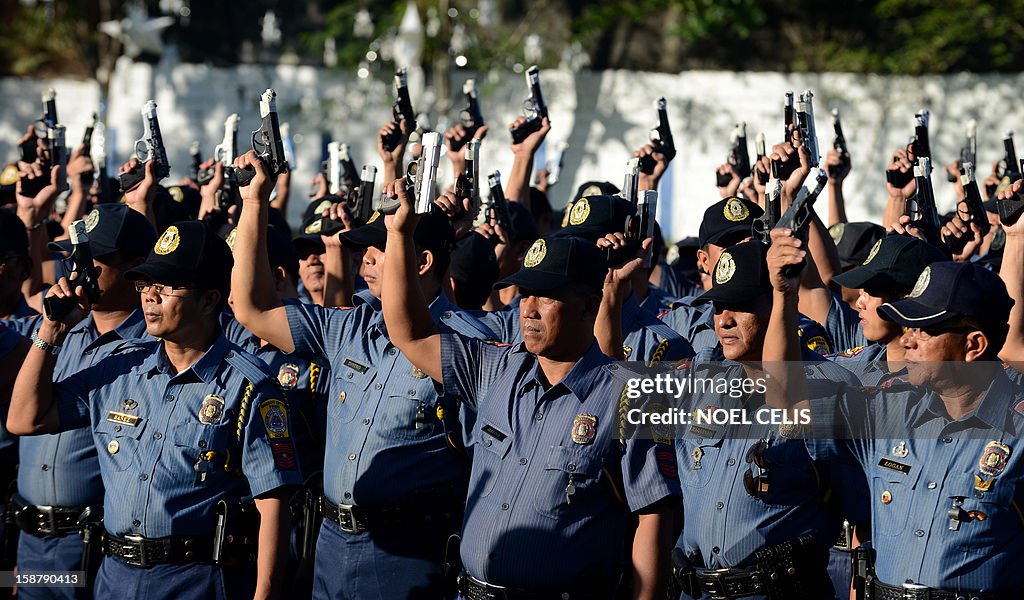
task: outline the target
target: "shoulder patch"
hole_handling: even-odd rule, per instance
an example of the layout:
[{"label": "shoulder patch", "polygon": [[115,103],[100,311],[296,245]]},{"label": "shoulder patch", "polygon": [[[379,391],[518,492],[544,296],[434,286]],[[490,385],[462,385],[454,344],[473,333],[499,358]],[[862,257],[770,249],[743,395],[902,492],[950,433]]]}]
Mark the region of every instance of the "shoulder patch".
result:
[{"label": "shoulder patch", "polygon": [[1014,406],[1014,411],[1023,416],[1024,416],[1024,400],[1023,400],[1019,402]]}]

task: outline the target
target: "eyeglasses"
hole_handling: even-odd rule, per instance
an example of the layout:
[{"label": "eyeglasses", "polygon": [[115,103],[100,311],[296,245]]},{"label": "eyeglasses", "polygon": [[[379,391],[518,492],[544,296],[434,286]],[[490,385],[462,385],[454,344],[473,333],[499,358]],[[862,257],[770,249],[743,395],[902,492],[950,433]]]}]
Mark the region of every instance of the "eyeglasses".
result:
[{"label": "eyeglasses", "polygon": [[966,324],[959,325],[938,325],[917,329],[918,335],[926,338],[937,337],[946,333],[951,333],[964,334],[979,330],[980,328]]},{"label": "eyeglasses", "polygon": [[180,287],[176,287],[160,284],[150,283],[139,280],[134,281],[135,290],[139,293],[144,293],[150,290],[161,296],[176,297],[181,297],[187,295],[183,293],[196,288]]}]

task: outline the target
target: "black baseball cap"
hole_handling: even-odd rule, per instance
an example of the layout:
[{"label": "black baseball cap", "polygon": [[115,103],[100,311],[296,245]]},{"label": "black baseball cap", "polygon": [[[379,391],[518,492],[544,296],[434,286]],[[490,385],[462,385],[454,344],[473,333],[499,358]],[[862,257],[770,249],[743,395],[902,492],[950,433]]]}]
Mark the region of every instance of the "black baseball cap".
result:
[{"label": "black baseball cap", "polygon": [[708,302],[718,302],[726,304],[738,305],[750,303],[760,297],[770,293],[772,289],[766,259],[768,246],[755,239],[732,246],[723,251],[713,271],[713,287],[694,300],[694,304],[702,304]]},{"label": "black baseball cap", "polygon": [[325,254],[326,248],[320,234],[322,223],[322,211],[329,208],[334,204],[345,201],[342,197],[337,195],[326,195],[308,204],[303,214],[300,234],[291,241],[297,253],[301,256],[307,256],[311,254]]},{"label": "black baseball cap", "polygon": [[0,210],[0,256],[29,256],[29,242],[28,233],[23,222],[14,211],[6,208]]},{"label": "black baseball cap", "polygon": [[918,277],[926,266],[941,261],[948,261],[948,257],[934,245],[914,237],[902,235],[888,235],[876,241],[869,251],[862,265],[840,274],[833,276],[833,281],[847,288],[885,291],[901,296],[905,295],[913,289]]},{"label": "black baseball cap", "polygon": [[[128,259],[147,256],[154,245],[157,235],[154,227],[144,215],[124,204],[108,203],[97,205],[84,218],[89,239],[89,247],[93,257],[102,257],[119,251]],[[50,249],[70,253],[72,244],[68,239],[47,244]]]},{"label": "black baseball cap", "polygon": [[511,234],[514,241],[520,240],[533,241],[540,237],[536,223],[530,209],[528,209],[522,204],[518,202],[507,202],[510,224]]},{"label": "black baseball cap", "polygon": [[624,230],[626,220],[635,213],[635,209],[630,202],[619,196],[613,195],[595,195],[581,198],[573,204],[568,214],[568,218],[559,233],[560,235],[584,238],[594,242],[610,233]]},{"label": "black baseball cap", "polygon": [[[413,237],[415,245],[419,248],[450,253],[454,247],[455,237],[454,228],[446,215],[438,210],[433,210],[429,213],[422,215],[416,227]],[[387,238],[387,231],[384,221],[384,217],[379,211],[375,211],[368,220],[366,224],[338,234],[341,241],[347,246],[355,248],[365,248],[371,246],[380,249],[384,249]]]},{"label": "black baseball cap", "polygon": [[229,245],[201,221],[182,221],[169,226],[161,235],[144,263],[124,274],[127,280],[146,280],[176,287],[196,287],[202,289],[217,289],[224,293],[228,291],[233,260]]},{"label": "black baseball cap", "polygon": [[561,226],[564,227],[568,225],[568,219],[573,205],[583,197],[603,195],[616,195],[620,193],[620,189],[615,185],[609,182],[603,181],[587,181],[580,185],[577,189],[571,201],[567,203],[562,215]]},{"label": "black baseball cap", "polygon": [[975,263],[958,263],[946,261],[931,264],[925,267],[907,298],[881,305],[877,310],[879,315],[902,326],[915,328],[928,327],[960,317],[970,317],[987,324],[1006,324],[1013,302],[1003,281],[997,274]]},{"label": "black baseball cap", "polygon": [[733,234],[744,233],[744,237],[749,237],[755,220],[763,215],[763,210],[755,203],[740,197],[733,196],[712,204],[705,212],[699,230],[699,242],[701,247],[711,244],[722,245],[718,243]]},{"label": "black baseball cap", "polygon": [[489,239],[474,231],[460,240],[452,252],[450,266],[452,278],[463,284],[481,288],[489,292],[499,276],[499,267],[494,252],[494,248]]},{"label": "black baseball cap", "polygon": [[514,285],[528,290],[543,291],[553,290],[571,283],[582,283],[600,291],[603,287],[608,267],[605,255],[590,241],[582,238],[550,235],[534,242],[525,255],[521,269],[514,274],[496,283],[493,289],[501,289]]},{"label": "black baseball cap", "polygon": [[837,223],[829,227],[829,232],[836,246],[842,268],[847,269],[861,265],[877,241],[885,236],[885,229],[877,224],[869,222],[851,222],[849,223]]}]

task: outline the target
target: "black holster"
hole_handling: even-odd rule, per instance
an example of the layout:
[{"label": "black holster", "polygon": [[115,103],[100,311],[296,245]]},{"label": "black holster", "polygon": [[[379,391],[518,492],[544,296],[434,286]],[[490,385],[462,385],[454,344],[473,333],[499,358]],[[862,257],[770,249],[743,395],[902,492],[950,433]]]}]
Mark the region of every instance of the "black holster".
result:
[{"label": "black holster", "polygon": [[[694,566],[686,557],[682,549],[676,547],[671,551],[672,575],[669,581],[667,592],[667,597],[672,600],[678,600],[682,592],[693,598],[700,598],[702,594]],[[697,560],[703,564],[697,553]]]},{"label": "black holster", "polygon": [[827,571],[828,552],[821,549],[811,533],[779,544],[764,548],[755,553],[757,570],[762,573],[766,596],[770,599],[799,598],[821,598],[835,592]]},{"label": "black holster", "polygon": [[442,571],[444,583],[444,598],[447,600],[454,600],[458,595],[458,579],[462,571],[462,564],[460,550],[461,539],[460,535],[456,533],[448,537],[442,566]]},{"label": "black holster", "polygon": [[853,587],[857,600],[871,600],[872,596],[871,583],[874,579],[875,575],[874,567],[875,553],[873,549],[868,545],[862,545],[852,550],[852,559]]},{"label": "black holster", "polygon": [[78,520],[79,533],[83,541],[83,546],[81,562],[81,569],[86,572],[87,582],[90,588],[95,581],[103,556],[103,537],[105,533],[103,522],[103,510],[101,506],[91,506],[84,509]]},{"label": "black holster", "polygon": [[298,559],[302,561],[313,561],[319,530],[323,520],[321,501],[323,490],[322,473],[318,472],[308,478],[301,489],[293,496],[292,505],[292,515],[296,522],[297,543]]},{"label": "black holster", "polygon": [[260,517],[254,502],[250,501],[240,502],[221,500],[215,505],[216,525],[213,546],[213,563],[220,567],[235,567],[253,564],[258,544]]}]

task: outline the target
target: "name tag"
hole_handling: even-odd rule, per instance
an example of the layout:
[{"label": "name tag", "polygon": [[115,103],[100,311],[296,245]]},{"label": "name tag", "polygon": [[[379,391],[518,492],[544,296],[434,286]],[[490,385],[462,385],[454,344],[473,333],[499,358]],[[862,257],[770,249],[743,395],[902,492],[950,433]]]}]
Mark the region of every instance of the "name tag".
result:
[{"label": "name tag", "polygon": [[366,373],[370,368],[349,358],[346,358],[343,363],[343,365],[357,371],[362,374]]},{"label": "name tag", "polygon": [[908,475],[911,470],[911,465],[906,464],[883,457],[878,464],[881,467],[899,472]]},{"label": "name tag", "polygon": [[482,432],[489,434],[500,442],[504,441],[508,436],[499,430],[490,425],[485,425],[481,428]]},{"label": "name tag", "polygon": [[108,421],[133,427],[137,426],[141,420],[139,416],[123,413],[112,411],[108,411],[106,418]]}]

